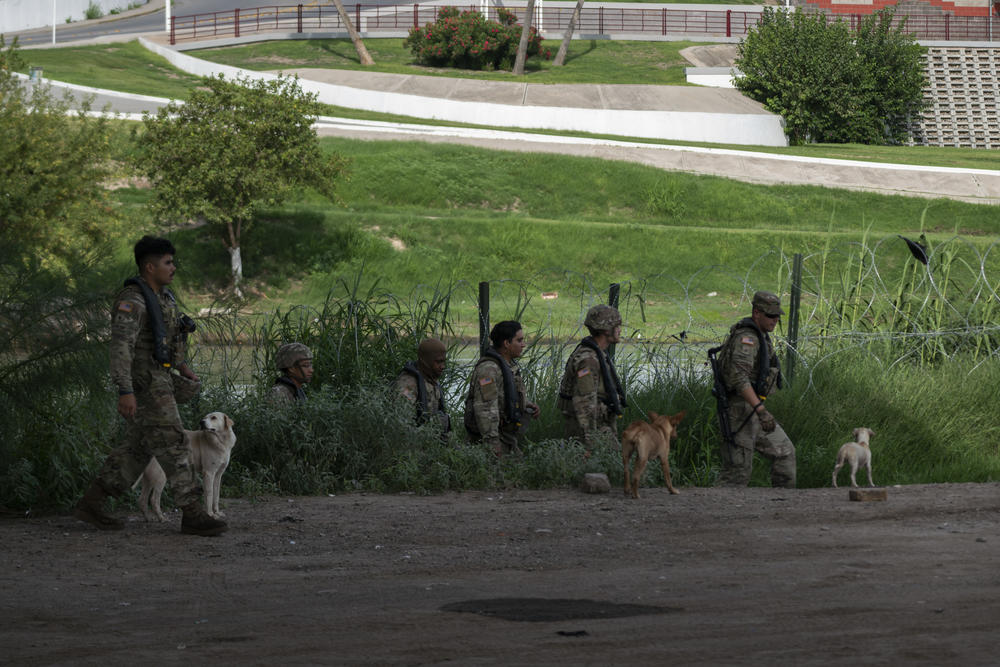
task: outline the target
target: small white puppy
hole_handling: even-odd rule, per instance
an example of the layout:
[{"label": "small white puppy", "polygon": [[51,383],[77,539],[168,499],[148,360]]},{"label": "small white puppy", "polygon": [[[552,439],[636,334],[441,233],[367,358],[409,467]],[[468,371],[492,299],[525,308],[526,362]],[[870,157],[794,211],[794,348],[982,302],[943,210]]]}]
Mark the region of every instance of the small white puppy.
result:
[{"label": "small white puppy", "polygon": [[[196,472],[202,475],[204,489],[205,509],[210,516],[221,519],[224,515],[219,508],[219,498],[222,476],[229,464],[231,453],[236,441],[232,420],[223,412],[211,412],[200,421],[200,431],[184,430],[185,440],[191,451],[190,462]],[[160,504],[161,495],[166,483],[166,475],[154,456],[136,483],[142,485],[139,501],[139,507],[147,521],[152,521],[154,517],[160,521],[165,521]]]},{"label": "small white puppy", "polygon": [[871,462],[870,439],[875,433],[871,429],[864,427],[854,428],[853,434],[856,441],[843,444],[839,450],[835,467],[832,474],[833,487],[837,487],[837,476],[839,471],[847,461],[850,465],[851,487],[857,487],[856,472],[860,466],[866,467],[869,486],[874,487],[872,476]]}]

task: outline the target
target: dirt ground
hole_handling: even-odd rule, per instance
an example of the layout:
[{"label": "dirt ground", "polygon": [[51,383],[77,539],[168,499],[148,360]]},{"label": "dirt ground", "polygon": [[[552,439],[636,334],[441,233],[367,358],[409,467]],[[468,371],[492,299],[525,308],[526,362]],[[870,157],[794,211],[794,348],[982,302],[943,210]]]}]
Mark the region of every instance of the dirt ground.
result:
[{"label": "dirt ground", "polygon": [[123,532],[100,532],[65,515],[0,520],[0,557],[4,563],[0,607],[0,663],[19,665],[98,664],[381,664],[436,665],[785,664],[996,665],[1000,606],[1000,483],[892,487],[885,502],[850,502],[847,489],[776,490],[687,488],[672,497],[663,489],[644,489],[641,500],[626,500],[616,488],[611,495],[589,495],[576,490],[474,492],[436,496],[352,494],[324,497],[223,500],[232,529],[220,538],[181,536],[176,512],[168,524],[146,524],[135,512]]}]

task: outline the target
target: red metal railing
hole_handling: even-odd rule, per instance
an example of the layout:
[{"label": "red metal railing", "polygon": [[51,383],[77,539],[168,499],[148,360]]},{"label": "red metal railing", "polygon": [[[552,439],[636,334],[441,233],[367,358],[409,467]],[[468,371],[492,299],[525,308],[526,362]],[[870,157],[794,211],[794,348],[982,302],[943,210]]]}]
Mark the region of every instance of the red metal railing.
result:
[{"label": "red metal railing", "polygon": [[[678,9],[655,8],[644,9],[584,6],[577,27],[577,33],[611,35],[701,35],[743,37],[759,21],[760,13],[756,11]],[[299,5],[267,6],[171,17],[170,43],[271,32],[331,32],[345,29],[333,5]],[[941,40],[984,41],[994,38],[994,33],[1000,30],[1000,20],[993,25],[993,16],[911,15],[894,17],[895,24],[905,19],[907,31],[924,40]],[[440,6],[414,4],[389,6],[357,4],[346,6],[357,29],[368,34],[403,31],[436,21]],[[554,7],[538,12],[534,23],[546,37],[560,37],[568,24],[574,8]],[[863,17],[859,14],[839,16],[856,29]],[[521,16],[525,7],[506,7]],[[479,11],[479,5],[471,5],[468,10]]]}]

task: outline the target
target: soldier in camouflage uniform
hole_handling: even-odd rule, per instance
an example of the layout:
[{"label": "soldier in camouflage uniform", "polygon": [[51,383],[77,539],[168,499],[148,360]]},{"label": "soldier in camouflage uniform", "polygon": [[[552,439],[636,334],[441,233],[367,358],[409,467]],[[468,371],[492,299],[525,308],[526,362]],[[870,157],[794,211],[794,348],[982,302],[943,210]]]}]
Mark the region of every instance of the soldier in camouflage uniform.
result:
[{"label": "soldier in camouflage uniform", "polygon": [[310,349],[302,343],[294,342],[282,345],[278,350],[275,356],[275,364],[281,375],[276,379],[269,396],[272,402],[278,404],[289,404],[298,401],[303,401],[307,398],[303,387],[310,382],[313,375],[313,356]]},{"label": "soldier in camouflage uniform", "polygon": [[731,486],[746,486],[750,480],[754,451],[758,452],[772,462],[771,481],[774,487],[794,488],[796,484],[796,455],[794,445],[764,405],[765,398],[781,387],[781,375],[778,360],[770,336],[783,312],[778,295],[765,291],[758,291],[753,296],[751,317],[743,319],[732,327],[721,352],[720,362],[724,383],[728,391],[730,427],[733,431],[733,445],[723,440],[721,451],[723,466],[719,484]]},{"label": "soldier in camouflage uniform", "polygon": [[596,305],[588,311],[584,323],[591,335],[582,340],[567,360],[559,391],[559,408],[564,417],[566,436],[581,439],[591,448],[601,441],[618,444],[617,421],[624,412],[625,395],[612,360],[607,353],[609,345],[620,342],[622,320],[618,309],[607,305]]},{"label": "soldier in camouflage uniform", "polygon": [[200,535],[216,535],[227,530],[227,524],[208,515],[203,509],[202,488],[193,468],[175,398],[182,388],[189,396],[191,383],[198,383],[198,378],[183,359],[182,338],[194,326],[187,317],[179,314],[173,294],[166,287],[173,281],[175,249],[168,239],[145,236],[133,248],[140,275],[127,281],[115,299],[112,311],[111,374],[119,394],[117,411],[126,419],[126,428],[119,444],[106,459],[98,475],[74,509],[74,516],[103,529],[122,529],[123,522],[102,512],[102,503],[108,497],[118,497],[127,491],[155,455],[173,489],[175,502],[183,509],[182,532]]},{"label": "soldier in camouflage uniform", "polygon": [[526,399],[526,390],[515,359],[522,355],[525,346],[524,331],[517,321],[503,321],[494,326],[490,334],[492,345],[477,362],[469,381],[469,389],[465,404],[464,422],[471,442],[484,441],[499,457],[517,449],[519,435],[523,434],[532,418],[537,418],[540,413],[539,407]]},{"label": "soldier in camouflage uniform", "polygon": [[394,385],[397,393],[414,406],[416,423],[421,424],[429,420],[439,423],[443,440],[447,441],[447,434],[451,431],[450,417],[445,405],[443,393],[439,380],[445,370],[447,359],[447,349],[443,342],[435,338],[422,340],[418,347],[417,361],[407,363],[396,379]]}]

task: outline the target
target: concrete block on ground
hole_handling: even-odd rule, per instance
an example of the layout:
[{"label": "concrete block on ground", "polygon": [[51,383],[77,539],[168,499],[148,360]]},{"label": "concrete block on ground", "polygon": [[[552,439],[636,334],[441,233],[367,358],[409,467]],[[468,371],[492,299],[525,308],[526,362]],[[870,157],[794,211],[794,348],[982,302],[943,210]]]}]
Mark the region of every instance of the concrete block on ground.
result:
[{"label": "concrete block on ground", "polygon": [[581,483],[581,490],[587,493],[609,493],[611,489],[610,483],[607,475],[600,473],[586,473]]},{"label": "concrete block on ground", "polygon": [[852,501],[883,501],[887,500],[887,490],[884,488],[852,488],[849,492],[849,499]]}]

